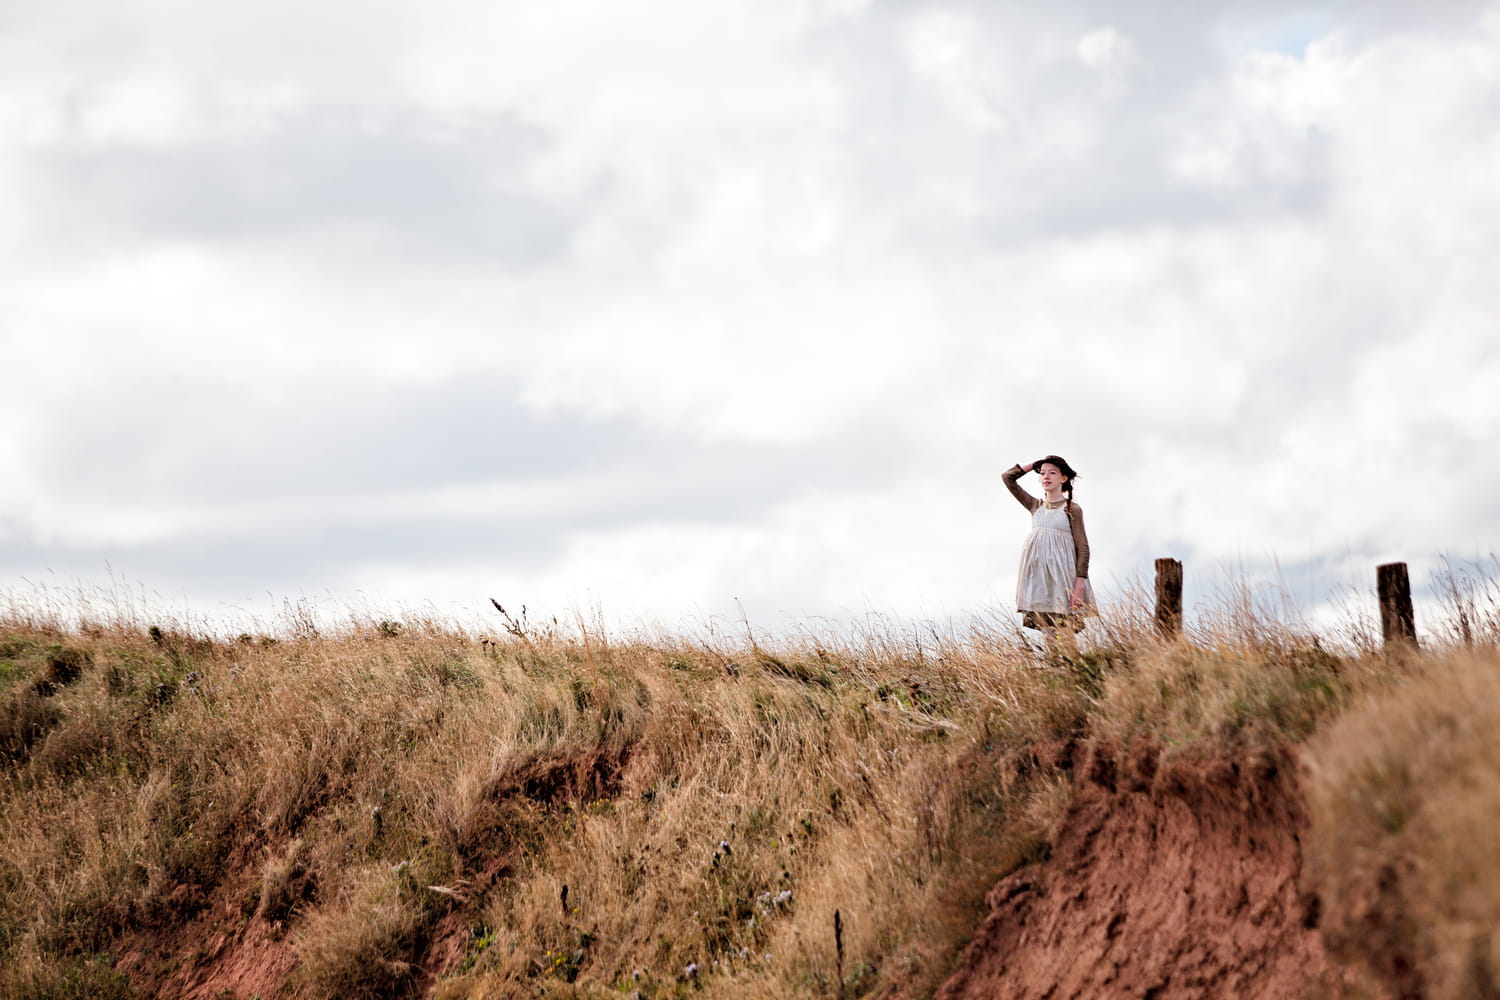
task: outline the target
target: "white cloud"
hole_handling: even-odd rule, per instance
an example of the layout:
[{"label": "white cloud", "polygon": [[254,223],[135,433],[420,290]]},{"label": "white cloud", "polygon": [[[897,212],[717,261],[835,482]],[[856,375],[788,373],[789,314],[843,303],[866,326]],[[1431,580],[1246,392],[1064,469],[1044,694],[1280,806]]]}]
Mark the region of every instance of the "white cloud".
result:
[{"label": "white cloud", "polygon": [[164,75],[141,75],[113,80],[83,97],[77,110],[77,129],[84,141],[101,145],[167,146],[180,141],[185,128],[193,124],[194,115],[189,91],[180,81]]},{"label": "white cloud", "polygon": [[1130,76],[1140,64],[1141,58],[1135,40],[1111,26],[1103,26],[1090,31],[1079,39],[1076,49],[1080,62],[1095,74],[1104,93],[1109,96],[1118,96],[1126,90]]},{"label": "white cloud", "polygon": [[[611,614],[673,618],[733,595],[776,611],[964,609],[1008,592],[1009,559],[1024,530],[997,480],[1002,467],[1056,449],[1078,462],[1103,573],[1182,545],[1204,560],[1288,552],[1296,559],[1482,544],[1493,530],[1495,404],[1496,218],[1500,216],[1500,14],[1429,13],[1444,30],[1375,29],[1340,12],[1297,26],[1293,45],[1275,14],[1236,13],[1267,28],[1217,32],[1211,11],[1186,17],[1171,49],[1152,17],[1082,4],[1043,15],[993,6],[680,3],[642,13],[612,4],[444,4],[426,10],[139,5],[37,12],[0,50],[0,196],[17,205],[0,243],[0,346],[17,387],[0,399],[0,416],[27,436],[0,449],[0,492],[9,538],[47,552],[172,551],[176,541],[318,529],[319,494],[203,498],[174,463],[143,449],[139,494],[61,497],[58,469],[98,454],[76,417],[140,428],[169,419],[163,400],[131,400],[132,384],[195,386],[170,445],[193,456],[261,454],[263,427],[306,409],[309,421],[419,396],[439,413],[410,438],[382,420],[391,455],[431,453],[444,418],[475,420],[442,393],[460,380],[493,384],[499,434],[548,434],[546,417],[609,429],[617,463],[543,471],[530,450],[459,481],[457,459],[347,503],[362,532],[494,519],[548,540],[524,560],[484,546],[464,558],[360,552],[367,535],[328,544],[328,578],[394,594],[464,594],[489,582],[539,603],[599,595]],[[757,489],[715,467],[687,507],[667,507],[675,482],[636,439],[644,433],[725,462],[766,463]],[[1435,458],[1473,470],[1475,489],[1411,500],[1411,463]],[[349,419],[338,443],[383,454]],[[561,434],[536,451],[577,447]]]},{"label": "white cloud", "polygon": [[904,37],[906,58],[915,75],[934,89],[942,105],[964,128],[980,134],[1004,132],[1008,126],[1004,105],[1012,98],[1005,91],[1005,75],[995,64],[995,52],[987,49],[987,40],[979,21],[973,17],[941,10],[921,13],[913,19]]},{"label": "white cloud", "polygon": [[[1024,532],[1024,512],[1012,503],[1006,520],[993,516],[994,498],[968,492],[960,480],[928,480],[877,494],[844,491],[792,497],[768,496],[764,516],[734,523],[649,521],[620,530],[573,533],[559,559],[542,572],[512,572],[501,566],[468,565],[457,578],[427,577],[427,593],[446,599],[493,591],[506,604],[555,609],[598,605],[613,619],[656,621],[673,628],[691,616],[734,617],[742,607],[761,627],[823,614],[848,619],[872,610],[896,615],[939,616],[982,600],[1005,604],[1013,591],[1014,559]],[[372,584],[375,590],[397,588],[400,567],[393,567]]]}]

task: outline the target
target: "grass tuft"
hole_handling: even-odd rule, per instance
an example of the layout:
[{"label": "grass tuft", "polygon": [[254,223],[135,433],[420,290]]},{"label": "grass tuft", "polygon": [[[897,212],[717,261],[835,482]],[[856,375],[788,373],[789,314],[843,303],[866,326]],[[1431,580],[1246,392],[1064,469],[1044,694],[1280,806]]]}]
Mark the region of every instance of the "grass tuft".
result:
[{"label": "grass tuft", "polygon": [[1494,647],[1421,661],[1398,683],[1364,692],[1344,714],[1310,740],[1305,758],[1313,834],[1308,843],[1309,872],[1325,906],[1324,937],[1334,951],[1348,961],[1360,963],[1409,995],[1458,998],[1495,995],[1500,985],[1500,839],[1494,835],[1500,797],[1500,654]]}]

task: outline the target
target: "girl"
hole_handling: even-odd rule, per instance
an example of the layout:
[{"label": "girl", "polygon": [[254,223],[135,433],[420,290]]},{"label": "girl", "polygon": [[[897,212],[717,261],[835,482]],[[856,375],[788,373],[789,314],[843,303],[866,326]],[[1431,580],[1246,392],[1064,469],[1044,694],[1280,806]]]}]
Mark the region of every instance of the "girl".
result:
[{"label": "girl", "polygon": [[[1095,614],[1093,592],[1088,579],[1089,549],[1081,507],[1072,501],[1073,482],[1078,473],[1060,456],[1050,455],[1024,466],[1016,465],[1004,473],[1003,479],[1010,492],[1032,515],[1032,528],[1022,549],[1017,590],[1017,603],[1025,627],[1043,631],[1051,638],[1061,631],[1070,635],[1084,628],[1083,616]],[[1040,500],[1018,486],[1019,477],[1035,469],[1039,475],[1044,495]]]}]

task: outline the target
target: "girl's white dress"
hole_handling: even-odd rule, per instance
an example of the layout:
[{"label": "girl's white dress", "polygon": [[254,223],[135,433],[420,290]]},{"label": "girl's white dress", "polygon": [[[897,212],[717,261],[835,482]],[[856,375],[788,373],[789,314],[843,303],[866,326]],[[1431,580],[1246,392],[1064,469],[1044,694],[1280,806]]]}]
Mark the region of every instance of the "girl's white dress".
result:
[{"label": "girl's white dress", "polygon": [[[1023,612],[1074,613],[1069,604],[1077,569],[1076,553],[1067,512],[1062,506],[1050,510],[1045,503],[1040,503],[1032,513],[1032,528],[1023,545],[1017,587],[1017,610]],[[1084,608],[1081,614],[1093,614],[1095,602],[1091,584],[1085,577]]]}]

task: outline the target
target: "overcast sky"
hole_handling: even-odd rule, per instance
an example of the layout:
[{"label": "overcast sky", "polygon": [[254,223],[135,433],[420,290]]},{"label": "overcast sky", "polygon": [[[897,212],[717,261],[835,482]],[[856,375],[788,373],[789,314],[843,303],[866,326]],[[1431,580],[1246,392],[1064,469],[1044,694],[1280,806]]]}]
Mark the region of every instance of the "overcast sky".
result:
[{"label": "overcast sky", "polygon": [[1206,599],[1213,580],[1280,580],[1310,614],[1347,589],[1370,589],[1377,562],[1406,559],[1421,585],[1441,557],[1470,562],[1500,546],[1500,4],[1472,2],[878,2],[863,0],[663,0],[659,2],[0,0],[0,587],[118,581],[210,617],[298,598],[468,612],[492,596],[542,615],[597,611],[610,621],[678,625],[724,616],[771,622],[878,612],[915,619],[1008,610],[1027,518],[999,480],[1010,464],[1057,451],[1079,468],[1100,597],[1109,600],[1166,554],[1186,561],[1191,599]]}]

